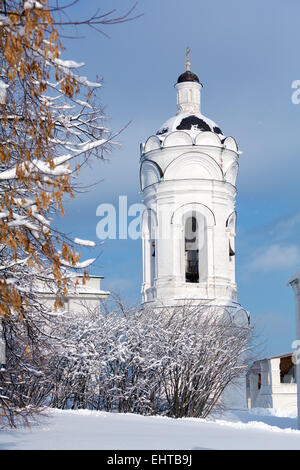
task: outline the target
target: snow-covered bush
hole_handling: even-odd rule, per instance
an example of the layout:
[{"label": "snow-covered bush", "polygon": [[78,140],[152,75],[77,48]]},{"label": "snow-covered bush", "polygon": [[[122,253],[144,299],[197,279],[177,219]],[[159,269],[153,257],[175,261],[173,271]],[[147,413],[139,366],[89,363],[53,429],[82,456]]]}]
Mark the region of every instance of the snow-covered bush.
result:
[{"label": "snow-covered bush", "polygon": [[201,307],[187,304],[171,308],[135,308],[127,309],[118,301],[118,308],[103,308],[101,313],[84,311],[81,315],[62,317],[59,329],[64,334],[61,346],[49,360],[49,366],[53,373],[53,387],[51,391],[51,406],[63,408],[86,408],[109,411],[128,412],[147,414],[161,414],[174,417],[205,417],[217,406],[221,403],[220,398],[226,386],[245,374],[247,365],[246,358],[250,329],[235,326],[224,310],[213,307]]}]

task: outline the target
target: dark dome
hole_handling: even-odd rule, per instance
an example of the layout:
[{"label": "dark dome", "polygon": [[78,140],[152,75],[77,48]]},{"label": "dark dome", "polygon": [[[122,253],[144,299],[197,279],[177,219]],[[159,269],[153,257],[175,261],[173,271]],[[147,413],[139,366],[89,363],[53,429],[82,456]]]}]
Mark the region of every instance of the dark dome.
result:
[{"label": "dark dome", "polygon": [[186,71],[178,77],[177,83],[186,82],[188,82],[187,81],[200,83],[198,76],[192,72],[187,70],[188,71]]}]

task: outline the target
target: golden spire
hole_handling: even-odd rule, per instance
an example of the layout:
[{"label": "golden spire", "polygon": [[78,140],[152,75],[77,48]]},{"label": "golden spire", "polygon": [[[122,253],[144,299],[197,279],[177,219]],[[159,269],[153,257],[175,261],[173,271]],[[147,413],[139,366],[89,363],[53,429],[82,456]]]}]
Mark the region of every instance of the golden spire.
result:
[{"label": "golden spire", "polygon": [[191,47],[187,46],[186,55],[186,71],[191,71],[190,55],[190,48]]}]

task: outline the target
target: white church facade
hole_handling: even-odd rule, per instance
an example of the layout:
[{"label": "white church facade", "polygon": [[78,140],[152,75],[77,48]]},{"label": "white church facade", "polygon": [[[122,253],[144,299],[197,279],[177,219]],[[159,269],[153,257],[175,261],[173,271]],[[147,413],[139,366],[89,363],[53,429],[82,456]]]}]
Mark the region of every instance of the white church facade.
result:
[{"label": "white church facade", "polygon": [[247,400],[249,408],[272,408],[289,411],[298,411],[298,429],[300,429],[300,387],[298,387],[298,379],[300,376],[300,357],[299,353],[300,349],[300,272],[298,271],[288,280],[287,285],[292,287],[295,297],[296,315],[295,342],[292,343],[293,351],[285,354],[269,357],[255,361],[248,370],[247,377]]},{"label": "white church facade", "polygon": [[[142,292],[143,302],[155,305],[173,305],[187,300],[200,305],[207,304],[224,308],[236,324],[248,326],[249,316],[245,309],[238,303],[235,274],[236,178],[238,173],[240,153],[235,139],[230,136],[226,137],[216,124],[201,113],[201,94],[202,86],[197,75],[190,70],[189,50],[187,56],[186,71],[180,75],[175,86],[177,93],[177,113],[163,124],[155,135],[150,136],[145,143],[141,145],[140,174],[141,191],[146,209],[143,216],[142,227],[143,251],[143,279]],[[246,406],[246,387],[244,382],[240,406]]]},{"label": "white church facade", "polygon": [[249,408],[268,408],[283,409],[293,411],[297,411],[297,377],[296,366],[294,362],[294,354],[291,352],[289,353],[258,360],[253,363],[247,374],[247,399]]}]

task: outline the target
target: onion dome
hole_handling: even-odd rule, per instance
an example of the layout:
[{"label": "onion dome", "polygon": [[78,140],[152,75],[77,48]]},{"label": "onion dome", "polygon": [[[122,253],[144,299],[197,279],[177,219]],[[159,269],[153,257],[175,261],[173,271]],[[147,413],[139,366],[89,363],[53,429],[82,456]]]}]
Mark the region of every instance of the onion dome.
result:
[{"label": "onion dome", "polygon": [[198,76],[194,73],[189,70],[186,70],[185,72],[181,74],[178,78],[177,83],[188,82],[195,82],[200,83]]}]

